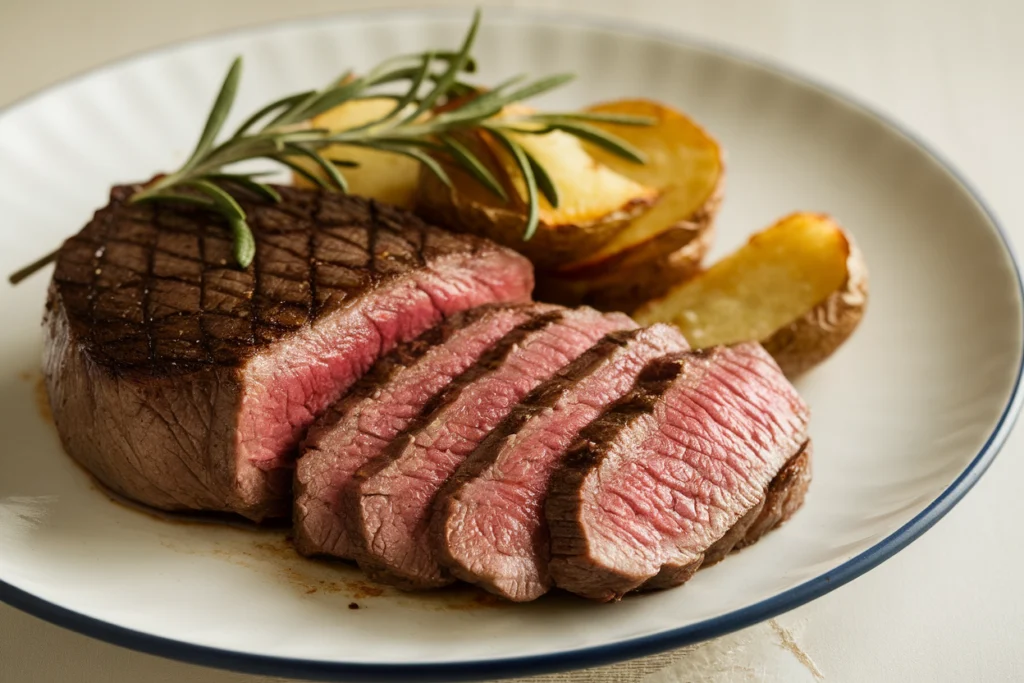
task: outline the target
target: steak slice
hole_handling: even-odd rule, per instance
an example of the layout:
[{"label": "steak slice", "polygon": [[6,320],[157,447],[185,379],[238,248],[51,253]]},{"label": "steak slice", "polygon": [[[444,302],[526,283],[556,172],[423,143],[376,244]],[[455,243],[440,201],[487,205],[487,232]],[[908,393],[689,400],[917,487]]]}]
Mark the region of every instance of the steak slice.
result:
[{"label": "steak slice", "polygon": [[458,578],[473,583],[510,600],[525,601],[536,599],[553,586],[548,570],[549,546],[544,506],[551,474],[579,432],[630,390],[646,363],[669,353],[686,350],[689,346],[675,327],[659,324],[649,328],[618,331],[608,335],[554,377],[534,390],[484,441],[462,465],[438,495],[432,522],[434,542],[442,563]]},{"label": "steak slice", "polygon": [[229,232],[219,216],[199,209],[165,205],[136,205],[128,202],[136,187],[116,187],[109,202],[80,233],[66,241],[60,250],[47,304],[44,368],[55,420],[66,451],[107,486],[129,498],[166,510],[210,510],[235,512],[255,520],[288,513],[294,451],[306,427],[372,365],[378,356],[457,312],[486,303],[528,301],[533,271],[527,260],[488,241],[445,232],[395,208],[340,194],[281,187],[282,202],[270,205],[239,196],[256,240],[256,260],[244,271],[233,266]]},{"label": "steak slice", "polygon": [[439,587],[454,581],[438,562],[429,535],[429,521],[435,494],[463,460],[530,391],[580,355],[605,333],[637,326],[624,314],[601,314],[589,308],[543,315],[511,332],[432,401],[422,416],[391,444],[382,455],[358,471],[352,485],[343,494],[356,560],[372,577],[405,588]]},{"label": "steak slice", "polygon": [[678,584],[692,574],[709,551],[715,556],[714,544],[765,500],[768,487],[789,460],[806,446],[809,413],[806,405],[760,345],[751,343],[674,355],[652,362],[641,374],[633,390],[581,433],[552,479],[546,509],[551,539],[551,573],[557,586],[595,600],[614,600],[650,581],[648,588]]},{"label": "steak slice", "polygon": [[764,498],[745,515],[703,554],[703,558],[686,565],[664,565],[658,575],[643,584],[638,590],[644,591],[659,590],[678,586],[690,579],[697,570],[716,564],[732,552],[737,551],[754,543],[767,533],[783,524],[802,506],[811,478],[812,447],[809,439],[797,454],[788,461],[767,487]]},{"label": "steak slice", "polygon": [[352,559],[350,543],[340,508],[340,492],[349,484],[357,469],[376,457],[418,415],[429,400],[469,367],[491,346],[517,326],[542,313],[551,311],[552,307],[540,304],[510,306],[484,306],[455,316],[395,349],[376,363],[372,369],[357,382],[347,396],[333,405],[309,430],[296,469],[293,517],[295,546],[301,554],[319,554]]}]

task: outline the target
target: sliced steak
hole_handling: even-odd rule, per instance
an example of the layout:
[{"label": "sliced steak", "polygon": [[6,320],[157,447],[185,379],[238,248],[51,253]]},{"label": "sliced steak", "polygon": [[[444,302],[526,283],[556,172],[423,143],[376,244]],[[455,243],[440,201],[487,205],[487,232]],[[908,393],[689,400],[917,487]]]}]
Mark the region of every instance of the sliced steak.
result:
[{"label": "sliced steak", "polygon": [[55,420],[66,450],[103,483],[126,497],[166,510],[228,510],[256,520],[288,513],[294,451],[306,427],[372,365],[378,356],[459,311],[490,302],[527,301],[532,287],[532,268],[525,259],[490,242],[431,228],[407,212],[345,195],[281,187],[282,203],[271,205],[241,198],[258,245],[253,265],[243,271],[233,266],[228,230],[219,217],[201,209],[129,204],[134,187],[118,187],[90,223],[61,247],[48,297],[44,367]]},{"label": "sliced steak", "polygon": [[623,330],[609,334],[563,370],[532,392],[484,441],[462,465],[438,495],[432,522],[432,533],[441,562],[458,578],[475,584],[514,601],[534,600],[553,586],[548,570],[549,546],[544,507],[550,476],[578,432],[629,391],[646,363],[667,354],[686,350],[689,346],[676,328],[660,324],[646,329]]},{"label": "sliced steak", "polygon": [[353,485],[344,492],[343,509],[347,512],[356,559],[372,577],[406,588],[424,588],[445,585],[454,580],[439,564],[429,537],[429,521],[435,494],[464,459],[530,391],[580,355],[604,334],[637,326],[623,314],[601,314],[591,309],[578,309],[542,316],[514,330],[432,401],[421,417],[391,444],[382,455],[357,472]]},{"label": "sliced steak", "polygon": [[327,555],[352,559],[350,542],[340,508],[340,493],[350,482],[357,469],[378,456],[391,441],[418,416],[428,401],[473,364],[490,347],[515,327],[553,308],[542,304],[480,307],[455,316],[395,349],[376,363],[353,387],[347,396],[333,405],[309,430],[296,469],[293,517],[295,544],[300,553]]},{"label": "sliced steak", "polygon": [[557,586],[592,599],[612,601],[654,579],[647,588],[678,584],[692,574],[718,541],[766,499],[766,491],[785,464],[807,444],[808,408],[768,354],[756,342],[704,351],[670,355],[647,366],[631,392],[581,432],[552,479],[546,506],[551,542],[550,572]]}]

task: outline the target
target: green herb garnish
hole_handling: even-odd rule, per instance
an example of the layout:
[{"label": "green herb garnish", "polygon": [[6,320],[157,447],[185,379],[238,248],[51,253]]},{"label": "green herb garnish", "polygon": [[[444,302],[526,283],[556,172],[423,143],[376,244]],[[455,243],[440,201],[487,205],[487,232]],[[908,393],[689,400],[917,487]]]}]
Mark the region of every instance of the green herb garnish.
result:
[{"label": "green herb garnish", "polygon": [[[574,112],[498,116],[507,106],[558,88],[574,78],[573,74],[558,74],[528,82],[525,76],[514,77],[489,90],[480,90],[460,80],[461,74],[475,72],[476,65],[471,53],[481,17],[477,10],[458,51],[427,52],[389,58],[360,77],[347,73],[322,90],[301,92],[278,99],[255,112],[230,137],[218,142],[235,99],[242,73],[242,58],[235,58],[220,89],[194,151],[182,167],[149,183],[131,198],[131,202],[178,202],[206,208],[223,216],[232,232],[234,258],[241,268],[249,267],[255,253],[255,243],[243,210],[228,191],[234,186],[272,203],[281,200],[274,188],[258,179],[264,174],[234,173],[224,169],[239,162],[262,158],[283,165],[327,190],[346,191],[344,168],[355,166],[353,162],[325,157],[321,150],[331,145],[342,144],[400,154],[418,160],[448,186],[451,182],[439,160],[461,168],[500,199],[508,201],[505,190],[483,162],[455,136],[484,130],[507,151],[524,179],[528,218],[522,239],[529,240],[537,230],[540,195],[557,209],[559,199],[556,187],[544,167],[515,140],[516,135],[539,135],[561,130],[626,159],[642,164],[643,154],[624,141],[592,125],[603,122],[627,125],[650,125],[653,121],[644,117]],[[348,101],[389,98],[395,105],[377,120],[340,131],[312,127],[309,120]],[[56,259],[56,251],[9,276],[14,285]],[[322,174],[295,162],[299,158],[310,159]],[[405,85],[396,92],[395,84]]]}]

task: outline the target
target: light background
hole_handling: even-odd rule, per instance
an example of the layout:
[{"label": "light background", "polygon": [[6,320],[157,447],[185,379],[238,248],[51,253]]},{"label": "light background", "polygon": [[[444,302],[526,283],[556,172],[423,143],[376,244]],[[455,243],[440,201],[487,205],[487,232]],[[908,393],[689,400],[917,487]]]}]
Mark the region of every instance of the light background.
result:
[{"label": "light background", "polygon": [[[851,3],[816,0],[559,0],[547,2],[483,2],[479,5],[541,6],[587,12],[675,30],[775,60],[848,92],[913,129],[966,174],[994,210],[1018,245],[1024,244],[1024,2],[1014,0],[860,0]],[[679,654],[667,669],[651,674],[623,670],[588,673],[570,680],[721,681],[1024,681],[1024,583],[1021,579],[1024,502],[1024,429],[1017,429],[988,473],[966,499],[924,537],[878,569],[823,598],[772,621]],[[177,0],[170,2],[99,0],[0,0],[0,106],[90,67],[149,48],[226,29],[283,19],[378,7],[469,6],[468,2],[373,2],[369,0]],[[270,680],[197,668],[124,650],[64,631],[0,604],[0,683],[74,682],[79,683],[238,683]]]}]

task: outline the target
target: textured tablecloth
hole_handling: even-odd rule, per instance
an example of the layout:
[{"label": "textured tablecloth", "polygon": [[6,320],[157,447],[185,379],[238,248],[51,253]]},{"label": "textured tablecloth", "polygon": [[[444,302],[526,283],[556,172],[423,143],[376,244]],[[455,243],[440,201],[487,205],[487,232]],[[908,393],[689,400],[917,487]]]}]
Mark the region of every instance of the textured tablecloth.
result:
[{"label": "textured tablecloth", "polygon": [[[595,682],[756,681],[1024,681],[1024,582],[1020,582],[1024,465],[1024,430],[1017,428],[990,471],[964,501],[922,539],[878,569],[827,596],[776,619],[695,647],[614,667],[530,680]],[[779,61],[851,93],[919,132],[977,185],[1018,244],[1024,243],[1024,38],[1024,3],[1020,0],[860,0],[854,3],[813,0],[558,0],[546,2],[478,2],[482,5],[540,5],[621,18],[687,33]],[[237,26],[359,8],[431,4],[467,6],[471,3],[355,0],[243,1],[190,0],[156,3],[145,0],[0,0],[0,106],[71,74],[142,49]],[[274,680],[204,669],[124,650],[64,631],[0,604],[0,683],[183,683],[255,683]]]}]

